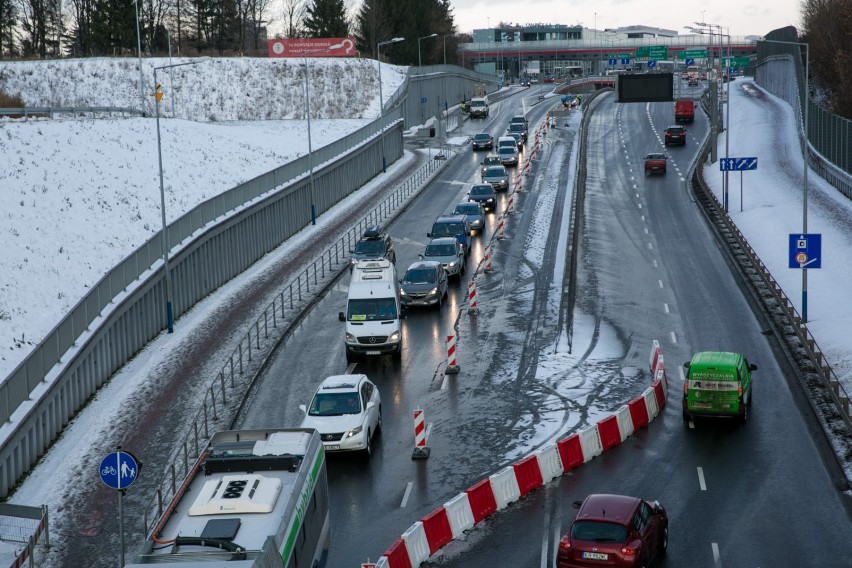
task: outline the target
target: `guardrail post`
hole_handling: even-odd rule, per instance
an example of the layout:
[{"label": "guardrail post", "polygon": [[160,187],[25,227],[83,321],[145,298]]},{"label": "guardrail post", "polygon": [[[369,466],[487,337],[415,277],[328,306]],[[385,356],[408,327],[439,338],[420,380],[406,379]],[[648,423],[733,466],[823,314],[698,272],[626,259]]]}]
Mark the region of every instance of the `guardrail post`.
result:
[{"label": "guardrail post", "polygon": [[259,320],[255,322],[255,329],[256,333],[255,335],[256,347],[259,351],[260,348],[259,333]]},{"label": "guardrail post", "polygon": [[230,366],[230,370],[231,386],[233,389],[235,386],[235,381],[234,366],[233,353],[229,359]]},{"label": "guardrail post", "polygon": [[209,431],[208,414],[206,401],[203,405],[204,425],[204,427],[205,439],[209,439]]},{"label": "guardrail post", "polygon": [[171,494],[174,495],[176,494],[176,485],[177,481],[176,477],[176,473],[175,469],[174,464],[170,464],[169,468],[171,476]]},{"label": "guardrail post", "polygon": [[220,372],[220,379],[222,396],[222,400],[223,406],[226,405],[226,392],[225,387],[224,374]]},{"label": "guardrail post", "polygon": [[[269,319],[267,310],[264,310],[264,321],[265,339],[269,339],[268,324],[268,319]],[[274,313],[274,304],[273,306],[273,315]]]},{"label": "guardrail post", "polygon": [[240,342],[239,347],[239,374],[242,375],[243,373],[243,349],[242,342]]},{"label": "guardrail post", "polygon": [[196,456],[200,455],[199,445],[198,432],[198,426],[197,422],[194,422],[193,425],[194,434],[195,454]]},{"label": "guardrail post", "polygon": [[183,473],[185,478],[188,475],[189,471],[188,463],[189,461],[188,447],[186,442],[185,440],[183,444],[184,464],[184,471]]},{"label": "guardrail post", "polygon": [[[208,390],[210,390],[209,391],[211,402],[213,413],[213,419],[216,420],[218,419],[216,407],[216,403],[215,394],[212,385],[211,386]],[[206,409],[206,405],[205,403],[205,407]]]},{"label": "guardrail post", "polygon": [[251,329],[250,327],[246,335],[247,341],[248,357],[248,361],[251,362],[252,360],[252,348],[251,333]]}]

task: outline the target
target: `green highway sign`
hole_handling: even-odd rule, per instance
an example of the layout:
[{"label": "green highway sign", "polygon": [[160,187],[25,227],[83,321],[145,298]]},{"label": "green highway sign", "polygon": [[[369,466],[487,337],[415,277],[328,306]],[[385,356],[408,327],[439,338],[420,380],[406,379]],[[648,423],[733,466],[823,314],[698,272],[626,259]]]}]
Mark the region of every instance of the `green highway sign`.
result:
[{"label": "green highway sign", "polygon": [[608,59],[628,59],[633,57],[633,53],[629,52],[625,52],[627,53],[620,53],[610,54],[608,55]]},{"label": "green highway sign", "polygon": [[653,60],[664,60],[668,58],[668,46],[664,45],[658,46],[649,46],[636,48],[635,53],[635,57],[647,57]]},{"label": "green highway sign", "polygon": [[694,50],[685,50],[678,53],[677,56],[678,59],[702,59],[707,58],[707,53],[706,49],[696,49]]},{"label": "green highway sign", "polygon": [[[728,66],[732,68],[745,67],[750,65],[750,57],[735,57],[733,58],[722,58],[722,66]],[[730,61],[730,63],[727,62]]]}]

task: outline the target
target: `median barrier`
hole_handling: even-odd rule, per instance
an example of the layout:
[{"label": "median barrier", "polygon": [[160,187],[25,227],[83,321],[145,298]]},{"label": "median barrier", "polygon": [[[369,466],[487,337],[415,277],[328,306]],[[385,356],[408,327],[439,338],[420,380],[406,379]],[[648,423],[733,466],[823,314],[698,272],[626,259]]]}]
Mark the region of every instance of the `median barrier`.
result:
[{"label": "median barrier", "polygon": [[595,457],[601,454],[603,450],[600,436],[596,425],[592,425],[584,429],[579,432],[580,444],[583,451],[583,459],[584,463],[589,461]]},{"label": "median barrier", "polygon": [[620,436],[620,441],[622,442],[632,435],[635,430],[630,411],[627,405],[624,405],[617,410],[615,415],[618,423]]},{"label": "median barrier", "polygon": [[488,516],[496,512],[497,508],[495,497],[489,479],[485,479],[470,488],[466,490],[474,519],[477,524]]},{"label": "median barrier", "polygon": [[520,498],[520,492],[514,470],[513,466],[509,466],[489,477],[498,511],[504,508],[510,503],[516,501]]},{"label": "median barrier", "polygon": [[442,506],[422,519],[422,523],[429,548],[429,555],[433,554],[439,549],[451,541],[453,536],[446,509]]},{"label": "median barrier", "polygon": [[520,498],[524,497],[531,491],[542,485],[542,472],[536,455],[533,454],[512,465],[516,479]]},{"label": "median barrier", "polygon": [[422,521],[417,521],[406,531],[402,535],[402,539],[408,552],[409,559],[412,566],[418,566],[428,559],[430,555],[429,545],[423,525]]},{"label": "median barrier", "polygon": [[601,443],[601,451],[605,451],[621,443],[622,440],[620,435],[618,422],[616,416],[612,415],[598,422],[597,427],[598,433]]},{"label": "median barrier", "polygon": [[667,383],[662,356],[658,342],[654,341],[649,363],[654,379],[651,386],[607,417],[589,426],[535,452],[470,487],[413,525],[389,547],[376,565],[387,568],[416,568],[444,546],[481,522],[488,516],[531,493],[537,488],[599,455],[604,451],[618,445],[657,416],[664,406],[667,396]]},{"label": "median barrier", "polygon": [[547,483],[563,474],[563,465],[556,444],[551,444],[540,450],[535,454],[538,460],[542,478],[542,484]]},{"label": "median barrier", "polygon": [[453,538],[458,538],[464,531],[473,527],[475,523],[468,495],[465,491],[457,495],[452,499],[444,504],[447,514]]}]

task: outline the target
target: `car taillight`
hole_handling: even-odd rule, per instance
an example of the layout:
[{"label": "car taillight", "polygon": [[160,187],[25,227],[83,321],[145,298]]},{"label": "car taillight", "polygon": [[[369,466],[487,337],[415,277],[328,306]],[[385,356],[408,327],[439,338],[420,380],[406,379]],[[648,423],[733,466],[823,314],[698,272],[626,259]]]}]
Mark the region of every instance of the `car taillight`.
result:
[{"label": "car taillight", "polygon": [[688,381],[686,381],[684,382],[683,391],[685,397],[688,393]]},{"label": "car taillight", "polygon": [[562,550],[569,550],[571,547],[570,536],[566,535],[561,538],[561,539],[559,543],[559,548]]},{"label": "car taillight", "polygon": [[635,557],[639,548],[639,544],[638,544],[624,546],[621,551],[624,556],[629,557]]},{"label": "car taillight", "polygon": [[738,383],[738,393],[741,399],[743,392],[742,384]]}]

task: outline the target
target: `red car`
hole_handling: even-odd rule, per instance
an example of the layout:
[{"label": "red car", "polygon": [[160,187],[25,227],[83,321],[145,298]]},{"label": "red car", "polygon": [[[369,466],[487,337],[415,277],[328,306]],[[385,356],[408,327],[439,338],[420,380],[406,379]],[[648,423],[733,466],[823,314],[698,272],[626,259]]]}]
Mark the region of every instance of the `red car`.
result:
[{"label": "red car", "polygon": [[557,568],[575,568],[609,566],[647,568],[656,558],[666,554],[668,538],[668,522],[666,510],[656,501],[652,502],[633,497],[607,494],[592,494],[583,501],[574,501],[573,506],[579,510],[567,533],[560,539],[556,564]]}]

